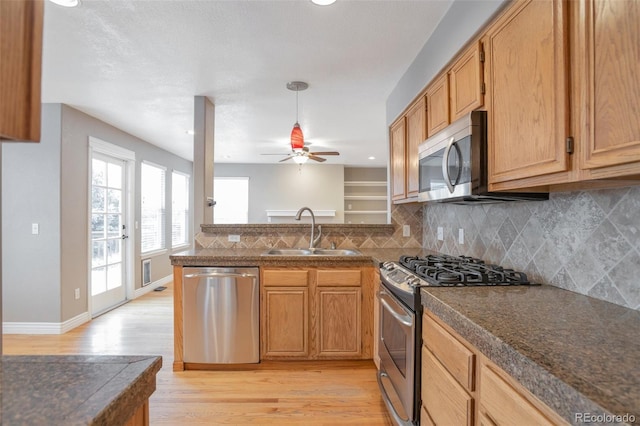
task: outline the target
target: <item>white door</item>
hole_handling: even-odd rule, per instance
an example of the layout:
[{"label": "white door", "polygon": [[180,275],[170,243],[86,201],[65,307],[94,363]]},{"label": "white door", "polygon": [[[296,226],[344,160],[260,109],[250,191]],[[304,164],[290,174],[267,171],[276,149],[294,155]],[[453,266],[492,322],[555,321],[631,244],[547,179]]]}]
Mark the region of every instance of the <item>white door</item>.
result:
[{"label": "white door", "polygon": [[91,263],[90,286],[92,299],[91,304],[92,316],[96,316],[125,302],[126,298],[125,280],[127,268],[126,243],[128,236],[128,227],[125,221],[127,217],[127,209],[126,202],[128,198],[126,176],[126,161],[93,151],[91,165]]}]

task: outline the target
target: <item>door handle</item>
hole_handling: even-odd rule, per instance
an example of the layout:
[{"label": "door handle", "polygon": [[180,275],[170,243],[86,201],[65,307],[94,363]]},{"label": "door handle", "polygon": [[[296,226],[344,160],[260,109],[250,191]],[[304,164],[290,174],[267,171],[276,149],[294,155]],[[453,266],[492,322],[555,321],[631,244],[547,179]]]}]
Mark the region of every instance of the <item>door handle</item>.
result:
[{"label": "door handle", "polygon": [[123,240],[127,239],[130,237],[127,235],[123,234],[121,238]]},{"label": "door handle", "polygon": [[449,173],[449,169],[448,167],[450,151],[454,146],[456,150],[458,155],[458,161],[461,162],[461,154],[460,149],[455,141],[455,137],[451,137],[445,150],[443,155],[442,170],[444,181],[448,188],[450,193],[453,193],[455,189],[454,187],[458,182],[460,177],[461,171],[461,164],[458,164],[458,172],[456,177],[455,182],[452,182]]}]

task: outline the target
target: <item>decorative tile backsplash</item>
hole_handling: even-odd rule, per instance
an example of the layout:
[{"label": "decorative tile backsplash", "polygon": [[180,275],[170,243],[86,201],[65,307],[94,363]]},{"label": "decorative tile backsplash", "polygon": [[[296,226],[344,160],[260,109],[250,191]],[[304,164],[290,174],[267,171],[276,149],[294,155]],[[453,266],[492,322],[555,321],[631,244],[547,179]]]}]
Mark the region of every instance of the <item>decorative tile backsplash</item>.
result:
[{"label": "decorative tile backsplash", "polygon": [[[424,227],[423,244],[425,248],[455,255],[468,255],[525,272],[531,280],[552,285],[635,309],[640,311],[640,187],[550,194],[549,201],[535,202],[519,202],[485,205],[428,204],[423,207]],[[437,241],[437,227],[444,227],[444,241]],[[464,244],[458,244],[459,228],[464,229]]]},{"label": "decorative tile backsplash", "polygon": [[[336,244],[336,248],[421,248],[423,234],[422,225],[422,205],[414,204],[392,206],[391,225],[354,225],[322,224],[322,237],[320,247],[329,247],[332,242]],[[309,224],[302,225],[296,224],[241,225],[229,226],[216,225],[210,226],[204,225],[205,231],[195,235],[196,246],[204,248],[293,248],[309,246]],[[402,225],[410,225],[410,237],[403,237]],[[240,242],[228,242],[228,234],[240,235]]]}]

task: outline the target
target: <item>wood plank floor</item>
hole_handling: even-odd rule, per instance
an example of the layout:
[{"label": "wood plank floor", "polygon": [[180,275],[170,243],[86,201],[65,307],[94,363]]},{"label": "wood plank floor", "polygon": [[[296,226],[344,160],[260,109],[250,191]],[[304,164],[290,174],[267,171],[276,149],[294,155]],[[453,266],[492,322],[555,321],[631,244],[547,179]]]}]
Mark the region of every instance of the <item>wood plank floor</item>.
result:
[{"label": "wood plank floor", "polygon": [[152,292],[97,318],[90,322],[63,335],[3,335],[3,354],[94,354],[127,355],[153,354],[163,356],[163,366],[157,377],[157,388],[150,400],[150,421],[151,425],[219,424],[230,425],[267,424],[290,425],[392,425],[379,393],[375,375],[375,365],[371,362],[345,363],[281,363],[251,371],[195,371],[173,372],[173,328],[172,287],[162,292]]}]

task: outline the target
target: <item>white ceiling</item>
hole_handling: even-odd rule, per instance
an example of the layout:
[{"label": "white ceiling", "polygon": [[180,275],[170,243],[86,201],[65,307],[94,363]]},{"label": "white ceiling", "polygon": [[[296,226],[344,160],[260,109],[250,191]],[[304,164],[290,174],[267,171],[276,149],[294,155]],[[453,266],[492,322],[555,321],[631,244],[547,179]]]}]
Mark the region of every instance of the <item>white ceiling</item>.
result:
[{"label": "white ceiling", "polygon": [[295,93],[286,89],[287,81],[300,80],[309,83],[309,89],[299,93],[299,120],[311,151],[340,150],[340,157],[328,157],[327,163],[367,166],[386,166],[388,157],[385,103],[388,96],[450,6],[452,0],[339,0],[331,6],[316,6],[308,0],[275,1],[205,0],[82,0],[78,8],[66,8],[47,2],[45,11],[42,102],[67,104],[144,140],[189,160],[193,159],[193,137],[185,132],[192,129],[194,96],[208,96],[216,105],[215,132],[215,162],[254,163],[276,162],[282,158],[260,153],[289,153],[289,135],[296,118]]}]

